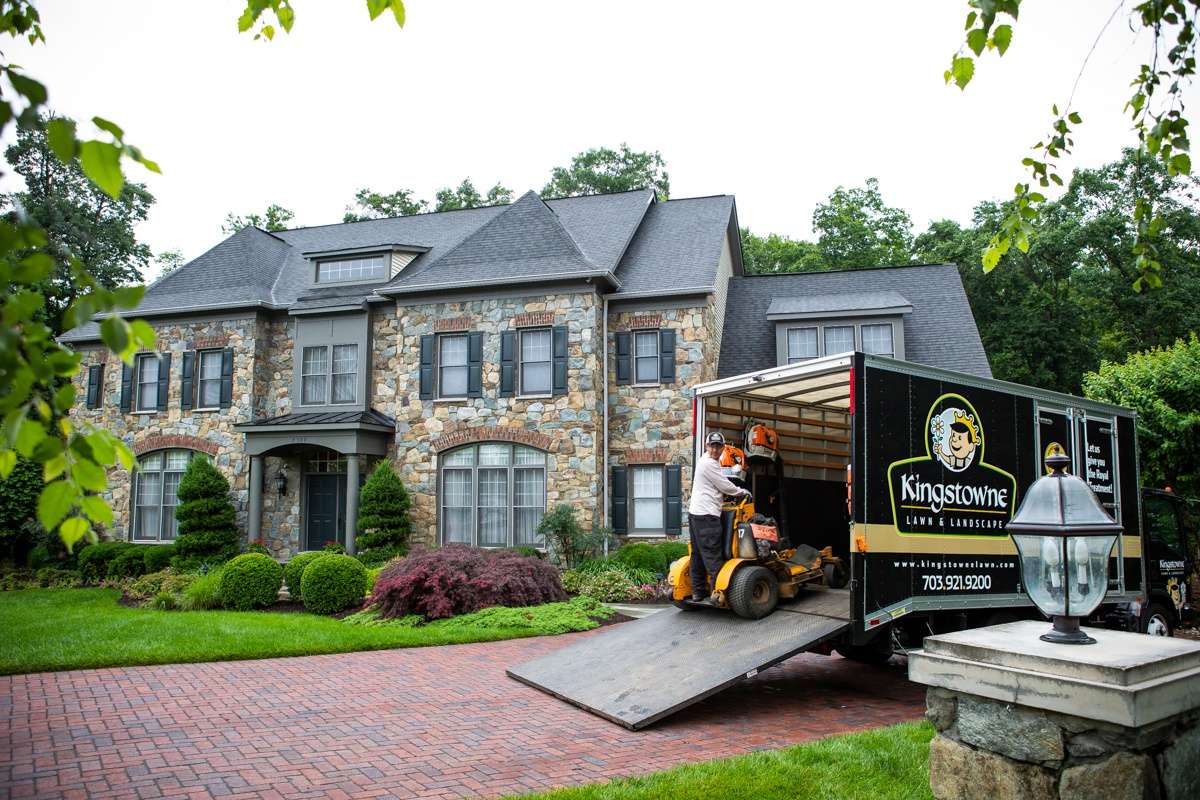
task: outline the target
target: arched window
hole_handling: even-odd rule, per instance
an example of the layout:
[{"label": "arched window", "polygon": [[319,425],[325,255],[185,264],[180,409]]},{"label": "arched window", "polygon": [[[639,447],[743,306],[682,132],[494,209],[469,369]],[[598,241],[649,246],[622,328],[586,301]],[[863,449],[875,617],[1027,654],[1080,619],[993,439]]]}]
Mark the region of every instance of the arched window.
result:
[{"label": "arched window", "polygon": [[131,539],[138,542],[162,542],[173,541],[176,537],[175,507],[178,503],[177,490],[181,476],[192,456],[194,451],[183,449],[158,450],[144,455],[138,460],[139,470],[134,477],[132,534]]},{"label": "arched window", "polygon": [[545,546],[536,529],[545,511],[546,457],[544,452],[526,446],[498,443],[485,443],[458,448],[440,456],[440,538],[443,543],[463,543],[482,547]]}]

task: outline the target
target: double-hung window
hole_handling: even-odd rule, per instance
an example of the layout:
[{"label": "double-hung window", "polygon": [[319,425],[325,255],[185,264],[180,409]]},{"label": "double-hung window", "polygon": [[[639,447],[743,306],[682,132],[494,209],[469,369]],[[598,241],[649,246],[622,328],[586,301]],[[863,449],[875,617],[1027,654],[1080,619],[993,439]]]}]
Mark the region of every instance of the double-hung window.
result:
[{"label": "double-hung window", "polygon": [[855,338],[853,325],[845,326],[828,326],[824,328],[824,355],[838,354],[855,350]]},{"label": "double-hung window", "polygon": [[218,350],[206,350],[198,352],[197,408],[202,410],[215,409],[220,406],[222,351]]},{"label": "double-hung window", "polygon": [[467,334],[443,334],[438,336],[438,398],[465,398],[468,394],[469,362],[469,338]]},{"label": "double-hung window", "polygon": [[158,409],[158,390],[160,361],[157,354],[145,354],[137,356],[136,375],[136,411],[149,411]]},{"label": "double-hung window", "polygon": [[183,472],[192,456],[194,451],[182,449],[172,449],[150,453],[138,460],[139,467],[134,480],[134,506],[132,540],[140,542],[172,541],[176,538],[177,526],[174,510],[178,504],[177,491]]},{"label": "double-hung window", "polygon": [[357,402],[358,364],[358,344],[303,347],[301,374],[301,405],[352,404]]},{"label": "double-hung window", "polygon": [[660,350],[659,331],[639,331],[634,333],[634,367],[636,384],[658,384],[660,380],[660,365],[659,358]]},{"label": "double-hung window", "polygon": [[631,532],[662,531],[665,526],[665,509],[664,468],[658,464],[653,466],[634,466],[630,468],[631,475],[632,521]]},{"label": "double-hung window", "polygon": [[803,328],[791,328],[787,330],[787,363],[791,364],[805,360],[815,358],[819,355],[818,348],[818,332],[816,327],[805,327]]},{"label": "double-hung window", "polygon": [[884,323],[880,324],[865,324],[861,326],[862,349],[864,353],[882,355],[890,357],[894,357],[893,327],[891,323]]},{"label": "double-hung window", "polygon": [[545,512],[546,496],[546,457],[544,452],[532,448],[504,443],[482,443],[461,448],[440,456],[440,517],[441,539],[443,543],[463,543],[483,547],[544,546],[544,541],[537,528]]},{"label": "double-hung window", "polygon": [[520,331],[520,394],[524,396],[534,396],[551,395],[553,391],[552,377],[552,329],[529,329]]}]

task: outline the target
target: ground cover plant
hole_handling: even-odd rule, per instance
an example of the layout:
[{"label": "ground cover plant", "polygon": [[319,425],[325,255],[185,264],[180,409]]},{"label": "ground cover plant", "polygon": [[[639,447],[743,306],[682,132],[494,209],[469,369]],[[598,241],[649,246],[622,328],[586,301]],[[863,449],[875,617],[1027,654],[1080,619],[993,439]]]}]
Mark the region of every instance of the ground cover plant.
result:
[{"label": "ground cover plant", "polygon": [[462,545],[448,545],[435,550],[419,552],[390,563],[380,573],[368,602],[384,619],[417,615],[429,620],[446,618],[479,610],[491,606],[528,606],[568,600],[556,568],[541,559],[523,556],[510,550],[494,552]]},{"label": "ground cover plant", "polygon": [[[537,635],[531,627],[399,626],[377,627],[347,624],[332,618],[300,613],[291,614],[227,611],[197,611],[190,613],[123,607],[116,602],[122,592],[116,589],[92,588],[65,591],[44,589],[0,593],[0,625],[5,643],[0,649],[0,674],[101,667],[267,658],[500,640]],[[209,578],[211,574],[195,580],[189,591]]]},{"label": "ground cover plant", "polygon": [[782,750],[766,751],[683,766],[648,775],[522,796],[526,800],[659,800],[663,798],[748,798],[800,800],[918,800],[931,797],[927,768],[929,743],[934,733],[932,726],[922,721],[822,739]]},{"label": "ground cover plant", "polygon": [[532,631],[536,635],[554,635],[563,633],[590,630],[614,614],[613,610],[588,597],[577,597],[565,602],[558,602],[526,607],[511,607],[495,606],[468,614],[429,622],[417,615],[389,619],[381,617],[377,610],[368,608],[346,618],[343,622],[353,625],[377,627],[418,627],[451,630],[521,629]]}]

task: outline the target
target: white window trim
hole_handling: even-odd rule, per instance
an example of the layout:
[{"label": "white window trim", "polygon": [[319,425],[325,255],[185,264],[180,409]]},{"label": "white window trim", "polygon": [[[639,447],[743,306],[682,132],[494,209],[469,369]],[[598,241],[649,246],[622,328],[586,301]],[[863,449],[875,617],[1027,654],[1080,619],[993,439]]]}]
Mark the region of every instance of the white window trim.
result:
[{"label": "white window trim", "polygon": [[[131,493],[130,524],[129,542],[139,544],[174,545],[178,539],[178,533],[174,539],[162,539],[163,521],[163,502],[166,484],[165,475],[177,471],[166,469],[167,454],[174,450],[183,450],[189,453],[189,462],[194,458],[197,452],[186,448],[169,448],[141,454],[137,462],[139,467],[135,474]],[[158,505],[159,513],[159,522],[158,539],[138,538],[137,524],[138,520],[138,483],[141,479],[142,471],[140,467],[140,460],[156,452],[160,453],[163,460],[163,466],[154,472],[160,476]],[[182,477],[183,470],[178,471]],[[178,503],[172,509],[178,507]]]},{"label": "white window trim", "polygon": [[[548,481],[550,468],[547,462],[549,454],[541,449],[513,443],[481,441],[448,451],[438,456],[437,475],[437,539],[440,545],[448,544],[445,533],[445,475],[447,471],[462,470],[470,473],[470,505],[454,507],[470,509],[471,541],[464,544],[485,549],[502,549],[532,546],[515,542],[516,507],[515,503],[516,475],[517,470],[542,470],[542,502],[541,507],[543,515],[547,512]],[[507,543],[500,545],[479,545],[480,484],[479,473],[485,469],[502,469],[506,471],[507,495],[506,507],[508,512]],[[489,444],[500,444],[509,447],[509,459],[507,465],[479,464],[479,448]],[[472,448],[473,456],[471,464],[445,466],[441,463],[443,458],[451,453]],[[542,464],[516,464],[516,451],[517,447],[526,447],[542,455]],[[536,548],[544,552],[548,546],[544,543]],[[536,508],[536,506],[523,506],[520,508]]]},{"label": "white window trim", "polygon": [[[332,368],[332,355],[330,345],[305,345],[300,348],[300,363],[299,407],[317,407],[330,405],[329,401],[331,389],[330,385],[331,381],[330,375]],[[316,373],[309,375],[304,374],[304,351],[309,349],[321,349],[326,351],[326,370],[324,374],[326,381],[324,394],[320,402],[305,402],[304,381],[306,377],[319,377]]]},{"label": "white window trim", "polygon": [[[336,343],[329,346],[329,370],[327,386],[328,390],[328,404],[351,406],[358,404],[358,400],[360,357],[358,343]],[[355,369],[353,373],[334,373],[335,355],[336,347],[353,347],[355,352]],[[353,392],[351,400],[335,400],[334,395],[334,376],[351,374],[353,378],[352,384]]]},{"label": "white window trim", "polygon": [[[631,331],[631,378],[633,387],[653,387],[662,386],[661,375],[662,371],[660,359],[661,355],[661,329],[639,329]],[[656,380],[645,382],[637,381],[637,365],[639,357],[637,353],[637,338],[639,334],[654,334],[656,341],[655,355],[656,365]],[[649,358],[649,356],[642,356],[641,358]]]},{"label": "white window trim", "polygon": [[896,358],[896,337],[895,324],[891,322],[872,322],[870,323],[863,323],[858,326],[858,334],[859,342],[865,353],[865,338],[863,335],[863,329],[871,327],[888,327],[891,331],[891,342],[892,348],[891,353],[878,353],[873,355],[879,355],[885,357]]},{"label": "white window trim", "polygon": [[[222,349],[210,349],[197,350],[196,361],[196,377],[193,388],[195,393],[192,411],[203,412],[220,411],[220,386],[222,382],[222,377],[220,371],[223,359]],[[218,358],[218,375],[216,379],[218,386],[218,401],[216,406],[203,406],[199,405],[203,396],[202,385],[203,381],[200,377],[203,373],[203,358],[204,354],[216,354]]]},{"label": "white window trim", "polygon": [[[328,258],[316,261],[313,274],[313,283],[319,285],[337,285],[354,284],[377,283],[388,280],[391,276],[391,265],[389,256],[384,253],[368,253],[359,255],[337,258]],[[383,269],[381,275],[377,277],[365,277],[321,280],[321,270],[323,266],[342,262],[374,260],[378,259]]]},{"label": "white window trim", "polygon": [[[640,464],[628,464],[627,509],[628,521],[626,535],[630,538],[664,538],[667,534],[667,480],[665,464]],[[637,496],[634,491],[635,484],[634,473],[636,469],[650,469],[652,468],[660,470],[662,492],[661,501],[663,526],[659,528],[635,528]]]},{"label": "white window trim", "polygon": [[824,355],[835,355],[844,351],[840,350],[833,353],[828,352],[826,332],[830,329],[837,328],[849,328],[852,335],[852,344],[851,351],[858,350],[859,341],[858,326],[852,322],[848,323],[830,323],[822,326],[820,338],[820,352]]},{"label": "white window trim", "polygon": [[[435,341],[433,370],[434,368],[435,396],[435,401],[444,401],[461,402],[470,398],[470,331],[455,331],[436,334]],[[467,370],[467,387],[462,395],[444,395],[441,374],[442,365],[441,360],[442,351],[441,349],[443,340],[450,337],[463,337],[467,343],[467,362],[465,366]]]},{"label": "white window trim", "polygon": [[[553,398],[554,372],[554,358],[553,327],[541,326],[534,326],[530,327],[517,329],[517,334],[515,366],[515,378],[517,385],[515,399],[523,399],[536,400]],[[545,393],[528,393],[524,392],[522,346],[522,340],[525,333],[536,332],[540,331],[548,332],[550,336],[550,356],[547,362],[534,362],[538,363],[548,363],[550,367],[550,380],[549,391]]]},{"label": "white window trim", "polygon": [[[136,361],[133,379],[133,400],[132,407],[133,413],[150,414],[158,412],[157,395],[157,385],[161,378],[162,361],[159,353],[139,353],[136,357]],[[159,371],[154,384],[144,384],[155,386],[155,402],[152,408],[141,408],[141,388],[143,384],[142,379],[142,365],[149,359],[153,359],[157,362]]]},{"label": "white window trim", "polygon": [[[790,326],[785,329],[784,339],[785,357],[785,364],[801,363],[805,361],[820,357],[821,349],[821,331],[820,326],[811,325],[809,326]],[[799,357],[792,358],[790,350],[790,332],[800,330],[811,330],[816,332],[816,355]]]}]

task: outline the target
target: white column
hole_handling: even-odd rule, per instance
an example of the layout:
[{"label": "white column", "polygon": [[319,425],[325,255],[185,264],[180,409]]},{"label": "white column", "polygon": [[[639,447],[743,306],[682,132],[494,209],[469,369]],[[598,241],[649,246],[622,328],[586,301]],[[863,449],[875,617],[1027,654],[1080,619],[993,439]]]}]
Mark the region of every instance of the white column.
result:
[{"label": "white column", "polygon": [[259,455],[250,456],[248,519],[248,543],[254,542],[261,539],[263,475],[263,456]]},{"label": "white column", "polygon": [[347,458],[347,478],[345,544],[348,554],[355,555],[356,551],[355,539],[359,500],[359,456],[351,453]]}]

